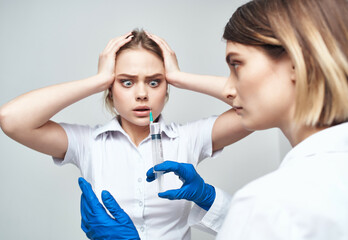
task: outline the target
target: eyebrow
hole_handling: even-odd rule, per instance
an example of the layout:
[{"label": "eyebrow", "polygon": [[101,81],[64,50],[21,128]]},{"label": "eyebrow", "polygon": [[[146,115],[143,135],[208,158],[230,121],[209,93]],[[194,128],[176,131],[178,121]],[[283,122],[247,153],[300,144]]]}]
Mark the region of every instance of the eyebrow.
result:
[{"label": "eyebrow", "polygon": [[[153,74],[145,77],[147,79],[152,79],[158,77],[164,77],[164,75],[160,73],[155,73],[157,74]],[[115,77],[125,77],[132,78],[136,78],[139,76],[135,75],[127,74],[121,73],[123,74],[119,74]]]},{"label": "eyebrow", "polygon": [[230,61],[230,58],[234,56],[239,56],[239,54],[234,52],[230,52],[226,57],[226,61],[229,65]]}]

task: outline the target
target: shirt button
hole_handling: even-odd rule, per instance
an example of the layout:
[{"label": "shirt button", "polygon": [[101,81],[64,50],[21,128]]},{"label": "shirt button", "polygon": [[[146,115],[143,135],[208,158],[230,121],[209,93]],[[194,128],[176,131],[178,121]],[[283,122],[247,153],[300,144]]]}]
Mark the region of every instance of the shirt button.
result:
[{"label": "shirt button", "polygon": [[142,226],[140,229],[141,232],[144,232],[145,228]]},{"label": "shirt button", "polygon": [[142,182],[142,178],[138,178],[138,182]]},{"label": "shirt button", "polygon": [[143,202],[141,201],[139,201],[139,205],[140,207],[143,206]]}]

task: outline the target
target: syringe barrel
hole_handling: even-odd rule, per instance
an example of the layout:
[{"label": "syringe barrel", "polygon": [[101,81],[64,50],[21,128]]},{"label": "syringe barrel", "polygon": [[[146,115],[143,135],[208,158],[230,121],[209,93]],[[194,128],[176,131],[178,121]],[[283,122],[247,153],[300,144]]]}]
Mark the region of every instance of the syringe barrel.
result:
[{"label": "syringe barrel", "polygon": [[[159,123],[151,123],[150,126],[150,131],[152,146],[152,152],[153,164],[154,166],[163,162],[164,161],[163,156],[163,151],[161,138],[161,134],[160,127]],[[163,184],[163,171],[155,171],[154,169],[155,177],[157,180],[157,190],[158,192],[162,192],[164,191]]]},{"label": "syringe barrel", "polygon": [[163,151],[161,138],[161,134],[160,127],[159,123],[151,123],[150,126],[150,132],[152,144],[152,152],[153,164],[156,165],[161,163],[164,161],[163,156]]}]

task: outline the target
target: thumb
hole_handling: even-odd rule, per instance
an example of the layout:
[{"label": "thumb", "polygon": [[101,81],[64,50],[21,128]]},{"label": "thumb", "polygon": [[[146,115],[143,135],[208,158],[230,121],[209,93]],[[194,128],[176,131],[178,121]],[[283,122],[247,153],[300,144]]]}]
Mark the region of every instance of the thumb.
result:
[{"label": "thumb", "polygon": [[123,210],[119,205],[114,198],[108,191],[104,190],[103,192],[102,190],[102,200],[105,206],[108,210],[115,218],[116,219],[120,217],[120,211],[122,214]]},{"label": "thumb", "polygon": [[162,198],[166,198],[170,200],[184,199],[183,198],[183,194],[181,190],[182,189],[173,189],[175,190],[170,190],[163,192],[159,193],[158,196]]}]

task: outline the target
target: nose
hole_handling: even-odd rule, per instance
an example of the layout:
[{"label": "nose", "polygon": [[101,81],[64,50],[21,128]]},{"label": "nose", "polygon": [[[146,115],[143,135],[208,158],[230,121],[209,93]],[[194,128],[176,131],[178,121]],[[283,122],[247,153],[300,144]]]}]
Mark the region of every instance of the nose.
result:
[{"label": "nose", "polygon": [[148,92],[146,86],[143,84],[139,84],[136,91],[136,100],[139,101],[144,101],[148,100]]},{"label": "nose", "polygon": [[225,83],[224,89],[223,91],[223,95],[226,101],[231,102],[236,96],[236,90],[234,86],[234,82],[232,77],[230,76]]}]

